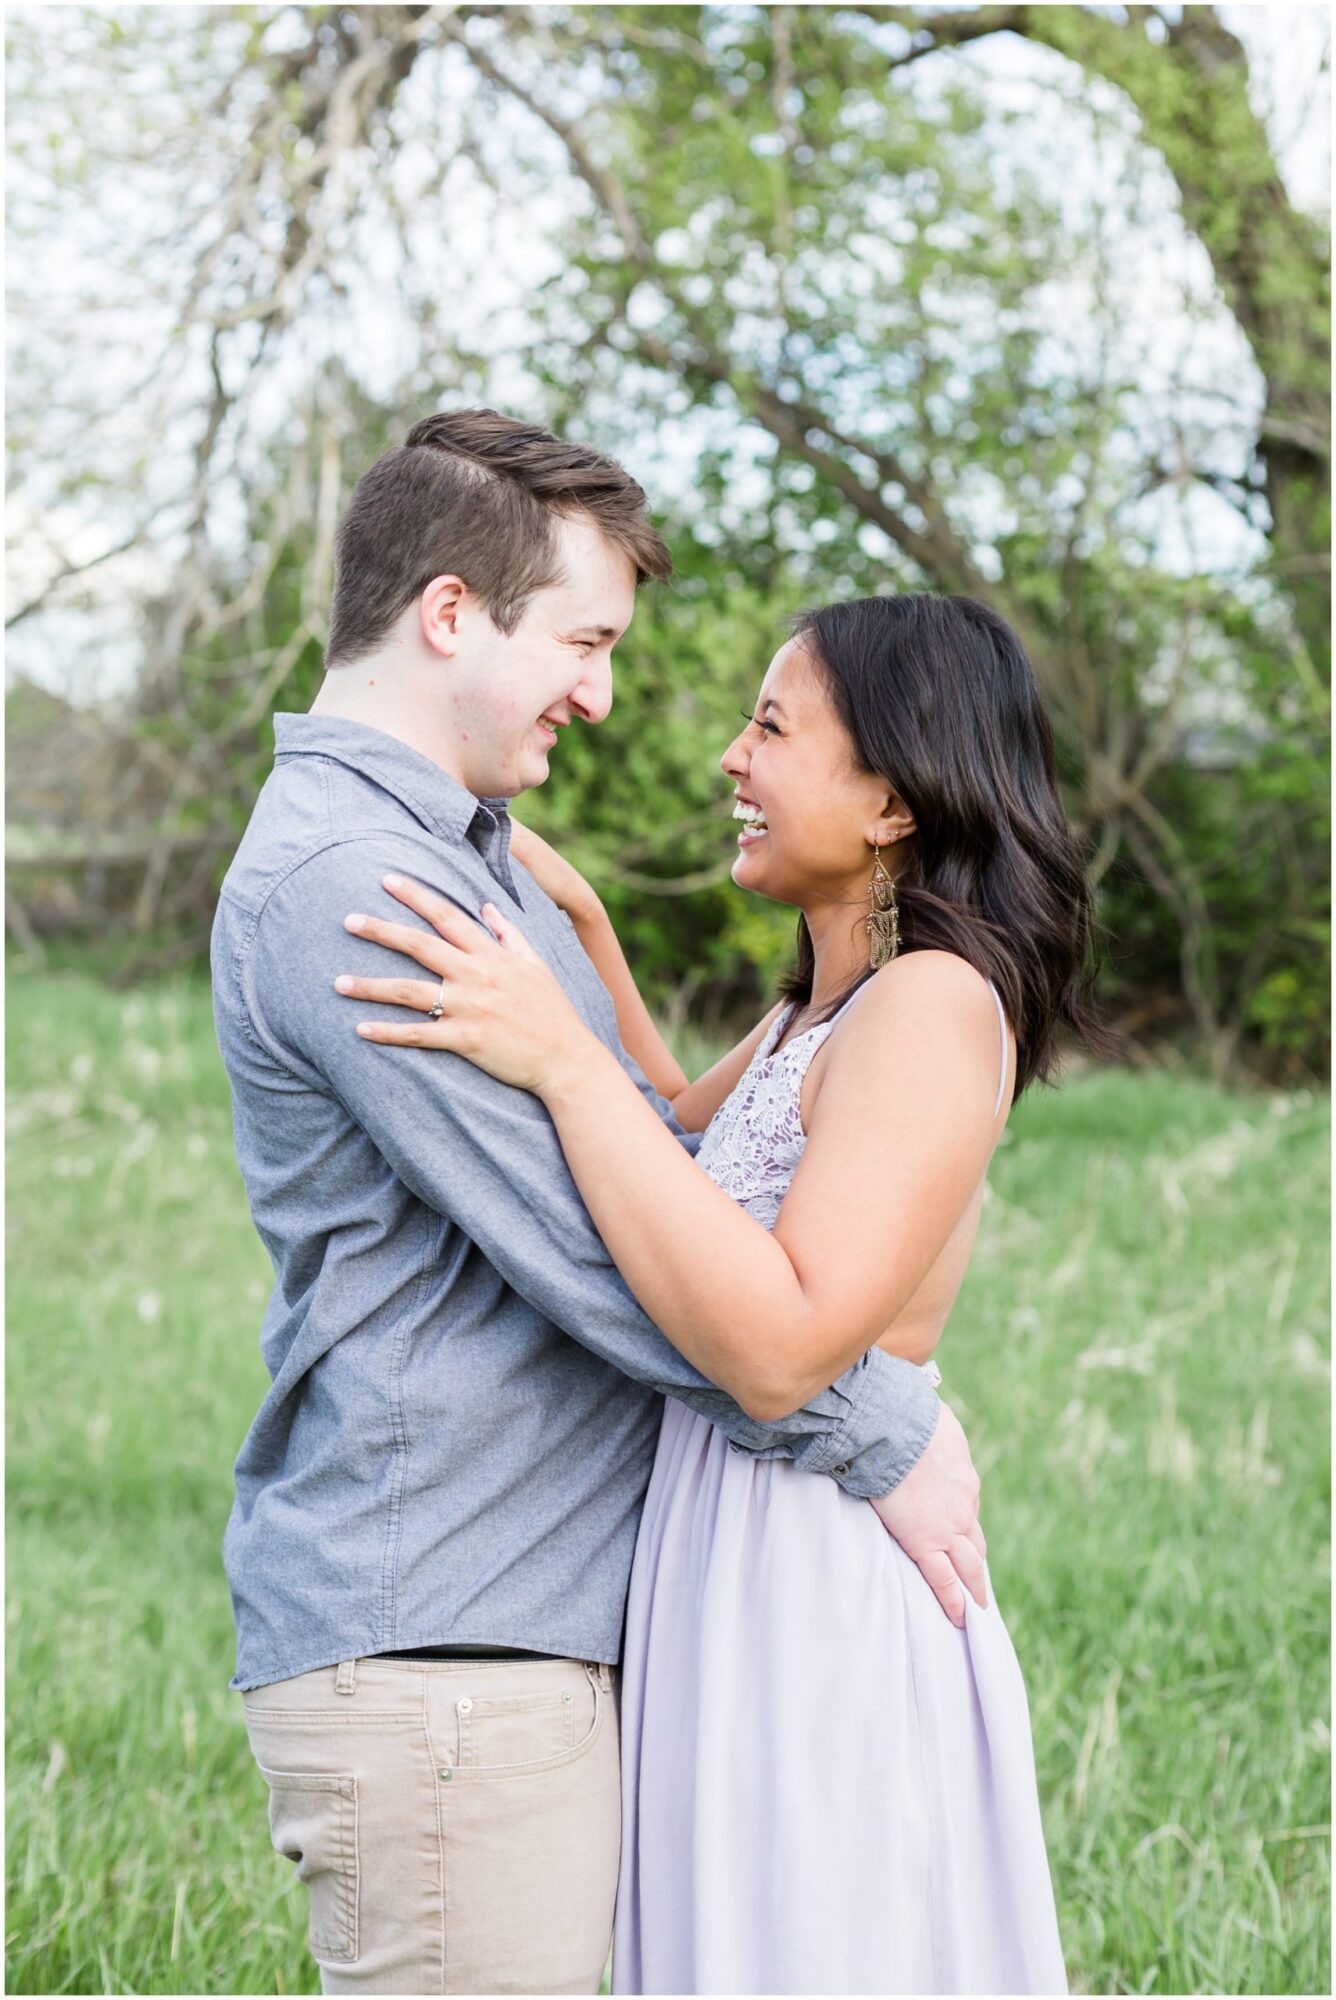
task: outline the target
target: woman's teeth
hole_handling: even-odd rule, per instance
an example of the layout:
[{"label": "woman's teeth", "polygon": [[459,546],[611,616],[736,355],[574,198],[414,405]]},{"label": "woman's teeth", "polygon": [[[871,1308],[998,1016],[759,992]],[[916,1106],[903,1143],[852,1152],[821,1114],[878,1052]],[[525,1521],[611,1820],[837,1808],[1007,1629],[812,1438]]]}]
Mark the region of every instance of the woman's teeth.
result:
[{"label": "woman's teeth", "polygon": [[744,848],[753,844],[769,833],[762,809],[748,802],[739,801],[735,805],[732,816],[743,823],[738,836],[738,846]]}]

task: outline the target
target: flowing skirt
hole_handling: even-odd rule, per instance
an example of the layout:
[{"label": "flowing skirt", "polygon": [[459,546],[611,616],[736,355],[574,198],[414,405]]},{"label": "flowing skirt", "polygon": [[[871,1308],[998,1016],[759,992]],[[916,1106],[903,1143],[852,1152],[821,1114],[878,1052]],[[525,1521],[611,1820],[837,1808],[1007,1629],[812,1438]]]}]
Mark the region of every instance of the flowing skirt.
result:
[{"label": "flowing skirt", "polygon": [[1067,1990],[1037,1796],[1026,1692],[1016,1657],[993,1595],[985,1612],[968,1599],[965,1630],[952,1627],[916,1568],[886,1532],[869,1505],[784,1460],[758,1460],[733,1449],[709,1422],[669,1400],[641,1525],[630,1589],[621,1691],[623,1834],[613,1965],[613,1992],[658,1994],[921,1993],[1054,1994]]}]

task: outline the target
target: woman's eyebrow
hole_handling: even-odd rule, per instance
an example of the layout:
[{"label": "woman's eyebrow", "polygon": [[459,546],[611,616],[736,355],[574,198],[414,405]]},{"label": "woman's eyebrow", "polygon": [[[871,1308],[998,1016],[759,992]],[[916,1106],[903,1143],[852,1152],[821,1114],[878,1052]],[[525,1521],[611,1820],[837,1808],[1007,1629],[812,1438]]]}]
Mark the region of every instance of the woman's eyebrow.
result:
[{"label": "woman's eyebrow", "polygon": [[786,712],[781,704],[772,697],[766,697],[764,705],[766,709],[775,713],[783,717]]}]

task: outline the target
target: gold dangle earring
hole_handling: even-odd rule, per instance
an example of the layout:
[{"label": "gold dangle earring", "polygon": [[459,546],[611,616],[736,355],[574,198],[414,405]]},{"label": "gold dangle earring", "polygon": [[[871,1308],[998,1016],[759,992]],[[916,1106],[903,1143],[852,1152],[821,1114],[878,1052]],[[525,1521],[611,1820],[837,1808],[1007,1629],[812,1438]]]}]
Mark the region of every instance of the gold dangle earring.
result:
[{"label": "gold dangle earring", "polygon": [[866,921],[869,944],[870,965],[875,970],[890,962],[898,953],[900,947],[899,910],[893,879],[882,860],[879,846],[874,847],[874,867],[870,883],[871,911]]}]

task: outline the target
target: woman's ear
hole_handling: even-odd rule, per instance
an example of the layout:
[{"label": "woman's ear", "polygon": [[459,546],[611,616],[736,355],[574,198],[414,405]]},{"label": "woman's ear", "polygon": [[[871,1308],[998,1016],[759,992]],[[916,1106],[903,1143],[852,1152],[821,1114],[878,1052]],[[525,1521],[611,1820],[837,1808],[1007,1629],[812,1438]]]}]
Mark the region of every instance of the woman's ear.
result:
[{"label": "woman's ear", "polygon": [[917,829],[913,814],[905,803],[896,793],[884,794],[876,819],[867,830],[866,838],[870,845],[889,846],[912,835]]}]

